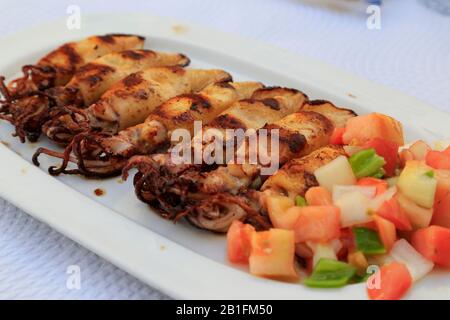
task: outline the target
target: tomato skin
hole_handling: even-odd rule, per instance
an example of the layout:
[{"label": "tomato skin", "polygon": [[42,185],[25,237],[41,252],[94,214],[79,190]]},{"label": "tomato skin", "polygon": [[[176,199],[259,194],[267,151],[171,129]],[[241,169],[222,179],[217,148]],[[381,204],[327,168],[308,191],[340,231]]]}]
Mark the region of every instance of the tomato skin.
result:
[{"label": "tomato skin", "polygon": [[432,150],[427,153],[425,158],[426,164],[435,169],[439,169],[450,170],[450,152],[446,151],[440,152],[442,151],[438,151]]},{"label": "tomato skin", "polygon": [[234,220],[228,231],[227,236],[227,252],[229,261],[233,263],[248,264],[251,250],[251,241],[252,235],[255,231],[254,227],[248,224],[245,224],[238,220]]},{"label": "tomato skin", "polygon": [[398,230],[408,231],[412,230],[412,226],[406,214],[402,208],[399,204],[397,199],[394,197],[389,200],[384,202],[381,206],[377,211],[376,214],[385,219],[393,223]]},{"label": "tomato skin", "polygon": [[370,114],[354,117],[349,119],[346,124],[346,129],[343,138],[345,144],[361,146],[369,140],[375,138],[380,138],[394,142],[398,145],[404,145],[403,131],[401,123],[393,118],[383,114],[377,113],[370,113]]},{"label": "tomato skin", "polygon": [[388,184],[385,180],[379,179],[372,177],[365,177],[358,180],[357,185],[362,186],[375,186],[376,188],[376,196],[377,196],[385,192],[388,188]]},{"label": "tomato skin", "polygon": [[376,215],[373,216],[381,241],[382,241],[384,246],[388,252],[391,250],[397,238],[396,233],[396,228],[394,224],[388,220]]},{"label": "tomato skin", "polygon": [[338,259],[341,260],[345,260],[349,253],[355,252],[356,248],[355,239],[355,237],[351,228],[342,228],[340,234],[340,240],[342,244],[342,248],[341,249],[337,254]]},{"label": "tomato skin", "polygon": [[398,153],[399,145],[395,142],[383,139],[383,138],[376,137],[366,142],[363,146],[365,148],[373,148],[379,156],[383,157],[386,163],[383,167],[385,171],[387,176],[392,176],[395,174],[395,170],[399,162],[399,157]]},{"label": "tomato skin", "polygon": [[319,187],[312,187],[308,189],[305,195],[305,199],[306,199],[308,205],[313,206],[331,206],[333,205],[332,196],[329,190],[324,187],[323,187],[317,186]]},{"label": "tomato skin", "polygon": [[[380,288],[367,288],[369,298],[373,300],[397,300],[404,296],[404,295],[412,285],[412,278],[407,268],[403,263],[394,262],[384,265],[380,269]],[[378,276],[375,274],[370,277]]]},{"label": "tomato skin", "polygon": [[429,226],[415,231],[411,238],[411,242],[414,248],[426,258],[431,261],[438,265],[450,268],[450,229],[439,226]]},{"label": "tomato skin", "polygon": [[336,127],[333,132],[330,138],[330,143],[336,145],[344,145],[343,136],[345,132],[345,128],[342,128]]},{"label": "tomato skin", "polygon": [[[309,206],[307,207],[298,207],[299,212],[299,216],[294,227],[295,237],[295,241],[296,243],[309,241],[326,243],[327,242],[340,237],[340,209],[334,206]],[[293,208],[289,209],[293,211]]]},{"label": "tomato skin", "polygon": [[433,216],[430,224],[439,225],[445,227],[450,228],[450,170],[435,170],[435,176],[437,180],[437,186],[436,190],[434,206],[433,211]]}]

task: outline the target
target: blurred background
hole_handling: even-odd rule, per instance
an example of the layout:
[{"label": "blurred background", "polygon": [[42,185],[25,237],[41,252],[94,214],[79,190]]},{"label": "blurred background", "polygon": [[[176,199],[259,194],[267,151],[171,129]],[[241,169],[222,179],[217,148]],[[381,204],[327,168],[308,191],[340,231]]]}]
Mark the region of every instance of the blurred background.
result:
[{"label": "blurred background", "polygon": [[[81,28],[83,15],[112,12],[126,15],[129,11],[174,18],[187,24],[192,23],[253,39],[320,60],[400,91],[424,101],[437,108],[450,112],[450,0],[394,0],[374,1],[352,0],[124,0],[1,0],[0,37],[5,37],[39,24],[69,16],[68,8],[74,4],[81,11]],[[168,298],[164,294],[149,287],[4,201],[0,199],[0,298],[136,299],[155,299]],[[67,277],[66,270],[68,264],[78,264],[82,270],[82,286],[80,290],[68,290],[65,285]],[[7,43],[1,43],[3,50],[8,49]],[[41,37],[52,37],[47,34]]]}]

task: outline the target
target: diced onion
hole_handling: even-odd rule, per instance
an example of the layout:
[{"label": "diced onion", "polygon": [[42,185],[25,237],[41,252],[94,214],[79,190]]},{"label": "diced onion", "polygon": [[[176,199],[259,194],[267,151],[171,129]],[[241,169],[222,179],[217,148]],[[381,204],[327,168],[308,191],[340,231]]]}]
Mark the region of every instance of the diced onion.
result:
[{"label": "diced onion", "polygon": [[396,194],[397,190],[398,189],[394,186],[395,187],[391,187],[387,190],[381,194],[370,200],[369,207],[369,209],[375,212],[379,209],[384,202],[389,200]]},{"label": "diced onion", "polygon": [[331,193],[334,185],[352,185],[356,184],[356,179],[348,160],[345,156],[340,156],[335,159],[327,164],[315,170],[314,174],[320,186],[322,186],[327,188]]},{"label": "diced onion", "polygon": [[404,239],[399,239],[394,245],[389,255],[395,261],[400,262],[405,264],[409,271],[414,281],[416,281],[420,279],[430,272],[433,269],[434,265],[432,262],[426,259],[419,253]]},{"label": "diced onion", "polygon": [[361,193],[356,191],[357,192],[345,193],[333,203],[340,208],[340,218],[342,227],[347,227],[358,224],[361,224],[372,221],[373,219],[369,214],[369,207],[370,199]]},{"label": "diced onion", "polygon": [[360,146],[354,146],[346,145],[342,147],[348,156],[351,156],[356,153],[364,149]]},{"label": "diced onion", "polygon": [[323,258],[337,260],[337,252],[342,248],[342,244],[339,239],[336,239],[328,243],[317,243],[308,241],[307,243],[308,247],[310,247],[313,252],[313,266],[315,266],[319,260]]},{"label": "diced onion", "polygon": [[418,140],[409,147],[409,150],[412,154],[415,160],[424,160],[426,155],[429,150],[431,150],[430,146],[427,144],[422,140]]},{"label": "diced onion", "polygon": [[392,177],[385,180],[388,184],[389,188],[390,187],[396,186],[396,185],[398,181],[398,177],[396,176],[394,177]]},{"label": "diced onion", "polygon": [[335,185],[334,187],[333,185],[333,190],[332,194],[333,202],[336,202],[343,195],[347,193],[355,192],[359,192],[361,193],[368,198],[374,198],[375,195],[377,190],[375,186],[362,186],[354,185],[350,186],[346,185],[345,186],[339,185]]}]

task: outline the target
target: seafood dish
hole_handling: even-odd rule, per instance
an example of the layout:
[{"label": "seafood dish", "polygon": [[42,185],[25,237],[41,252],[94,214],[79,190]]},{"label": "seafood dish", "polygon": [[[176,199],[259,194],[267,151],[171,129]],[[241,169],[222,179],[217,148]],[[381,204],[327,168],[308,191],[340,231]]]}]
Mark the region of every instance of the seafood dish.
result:
[{"label": "seafood dish", "polygon": [[275,83],[262,83],[257,79],[238,81],[227,70],[190,68],[190,57],[184,54],[143,49],[145,38],[137,35],[107,34],[63,44],[33,64],[22,67],[23,75],[6,83],[5,77],[0,77],[0,118],[11,123],[15,128],[13,134],[23,142],[36,142],[41,136],[55,147],[36,147],[32,162],[39,167],[41,156],[56,158],[61,164],[47,168],[51,175],[77,175],[90,179],[104,179],[115,177],[132,180],[137,205],[149,207],[149,214],[155,214],[171,223],[185,220],[200,232],[212,232],[222,236],[227,245],[227,258],[230,263],[246,267],[251,275],[289,283],[298,282],[311,288],[337,288],[365,281],[369,299],[401,299],[415,283],[437,268],[450,268],[450,144],[434,144],[422,140],[408,141],[401,122],[389,115],[376,112],[360,114],[349,108],[326,100],[311,99],[303,89],[279,86]]}]

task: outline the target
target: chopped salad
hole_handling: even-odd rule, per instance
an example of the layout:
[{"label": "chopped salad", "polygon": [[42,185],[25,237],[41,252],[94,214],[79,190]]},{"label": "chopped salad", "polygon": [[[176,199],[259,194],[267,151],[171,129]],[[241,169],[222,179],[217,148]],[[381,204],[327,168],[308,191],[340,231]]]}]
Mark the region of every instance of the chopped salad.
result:
[{"label": "chopped salad", "polygon": [[[279,280],[298,281],[309,287],[322,288],[336,288],[355,283],[365,282],[369,299],[401,299],[415,283],[432,271],[435,266],[450,268],[450,147],[441,144],[436,150],[421,140],[405,147],[401,124],[393,118],[377,113],[351,118],[344,128],[337,128],[331,138],[331,144],[343,146],[346,156],[342,155],[313,171],[318,186],[310,187],[305,194],[291,195],[268,195],[264,197],[265,206],[273,228],[267,231],[256,231],[253,226],[235,220],[227,233],[228,257],[231,263],[247,264],[251,274]],[[306,270],[307,276],[300,277],[299,269]]]}]

